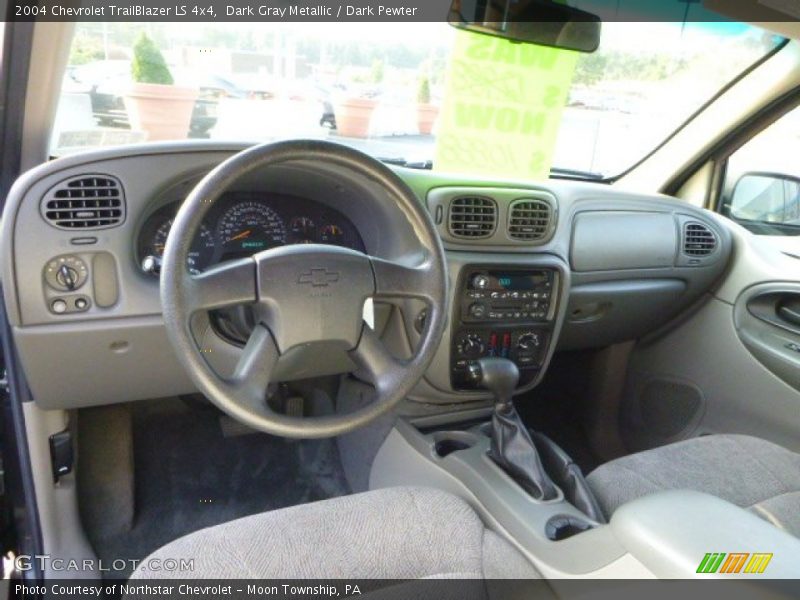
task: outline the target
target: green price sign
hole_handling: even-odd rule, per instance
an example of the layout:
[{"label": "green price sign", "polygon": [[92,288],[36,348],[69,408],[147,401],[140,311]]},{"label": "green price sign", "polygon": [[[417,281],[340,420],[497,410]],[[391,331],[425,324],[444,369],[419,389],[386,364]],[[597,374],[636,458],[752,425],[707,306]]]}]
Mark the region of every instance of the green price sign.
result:
[{"label": "green price sign", "polygon": [[563,110],[569,92],[578,56],[577,52],[519,43],[459,30],[452,52],[444,103],[441,110],[434,164],[437,170],[508,177],[543,179],[548,178]]}]

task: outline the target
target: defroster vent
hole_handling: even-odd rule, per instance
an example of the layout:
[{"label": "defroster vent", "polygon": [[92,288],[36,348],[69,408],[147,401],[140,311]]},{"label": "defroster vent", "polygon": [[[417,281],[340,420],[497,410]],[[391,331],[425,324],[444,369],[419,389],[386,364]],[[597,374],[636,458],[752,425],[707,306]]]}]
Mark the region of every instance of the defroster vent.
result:
[{"label": "defroster vent", "polygon": [[684,255],[695,257],[709,256],[714,252],[717,246],[717,239],[715,235],[706,225],[696,222],[689,222],[684,225],[683,248]]},{"label": "defroster vent", "polygon": [[49,191],[42,200],[42,215],[54,226],[65,229],[101,229],[119,225],[125,219],[125,200],[121,184],[116,178],[105,175],[92,175],[75,177],[60,183]]},{"label": "defroster vent", "polygon": [[522,199],[512,203],[509,214],[508,231],[509,237],[515,240],[526,241],[538,241],[544,239],[550,230],[550,225],[552,217],[552,209],[549,203],[543,200],[535,199]]},{"label": "defroster vent", "polygon": [[449,211],[449,229],[451,234],[456,237],[473,239],[490,237],[495,231],[497,220],[497,204],[493,199],[481,196],[462,196],[452,200]]}]

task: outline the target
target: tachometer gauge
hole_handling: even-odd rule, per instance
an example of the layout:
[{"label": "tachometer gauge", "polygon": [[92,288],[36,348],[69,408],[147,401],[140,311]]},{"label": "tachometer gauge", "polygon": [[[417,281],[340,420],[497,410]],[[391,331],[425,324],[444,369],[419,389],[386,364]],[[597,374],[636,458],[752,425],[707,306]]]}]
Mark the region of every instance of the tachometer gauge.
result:
[{"label": "tachometer gauge", "polygon": [[286,243],[286,229],[283,220],[273,209],[263,204],[252,201],[246,201],[237,204],[226,211],[219,223],[218,232],[220,240],[223,246],[223,258],[229,258],[252,255],[263,250],[282,245]]},{"label": "tachometer gauge", "polygon": [[308,244],[316,242],[316,227],[312,219],[308,217],[296,217],[291,220],[289,227],[290,233],[290,242],[297,244]]},{"label": "tachometer gauge", "polygon": [[[187,257],[187,266],[191,272],[195,274],[204,270],[210,263],[213,257],[215,246],[215,242],[213,234],[209,228],[203,223],[191,246],[190,251]],[[151,248],[151,254],[159,258],[163,257],[165,247],[169,233],[173,224],[174,219],[170,218],[162,223],[156,231],[153,237]]]},{"label": "tachometer gauge", "polygon": [[329,224],[322,227],[320,231],[320,239],[321,243],[335,245],[344,245],[344,231],[337,225],[333,224]]}]

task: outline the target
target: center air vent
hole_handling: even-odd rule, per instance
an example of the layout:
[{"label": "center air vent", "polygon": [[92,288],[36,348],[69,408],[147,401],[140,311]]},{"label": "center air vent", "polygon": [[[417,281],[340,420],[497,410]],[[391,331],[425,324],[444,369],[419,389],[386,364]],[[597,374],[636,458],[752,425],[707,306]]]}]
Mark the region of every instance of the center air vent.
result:
[{"label": "center air vent", "polygon": [[476,239],[490,237],[495,230],[497,218],[497,205],[491,198],[479,196],[462,196],[452,200],[449,212],[449,229],[451,234],[456,237]]},{"label": "center air vent", "polygon": [[510,209],[508,227],[508,234],[510,238],[522,241],[536,241],[544,239],[548,234],[552,217],[552,209],[549,203],[543,200],[535,199],[524,199],[513,202]]},{"label": "center air vent", "polygon": [[683,251],[685,255],[695,257],[709,256],[714,252],[717,246],[717,240],[715,235],[707,226],[697,222],[688,222],[684,226]]},{"label": "center air vent", "polygon": [[73,178],[60,183],[47,192],[42,201],[42,215],[54,226],[66,229],[100,229],[116,226],[125,219],[125,204],[121,183],[115,178],[104,175],[92,175]]}]

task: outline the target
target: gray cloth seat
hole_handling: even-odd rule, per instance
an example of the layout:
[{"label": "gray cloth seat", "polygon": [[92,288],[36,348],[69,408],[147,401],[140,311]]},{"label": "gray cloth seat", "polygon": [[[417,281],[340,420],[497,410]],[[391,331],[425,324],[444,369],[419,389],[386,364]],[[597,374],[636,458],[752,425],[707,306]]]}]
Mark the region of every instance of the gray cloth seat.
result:
[{"label": "gray cloth seat", "polygon": [[[433,489],[408,487],[384,489],[312,503],[250,516],[192,533],[166,545],[144,560],[131,579],[331,579],[499,578],[539,578],[538,573],[525,557],[505,540],[486,528],[472,508],[459,497]],[[151,559],[166,560],[194,559],[194,569],[190,571],[151,571],[146,567]]]},{"label": "gray cloth seat", "polygon": [[758,438],[742,435],[719,434],[691,439],[616,459],[599,467],[588,475],[587,480],[607,517],[623,504],[642,496],[664,490],[689,489],[714,495],[749,510],[795,536],[800,537],[800,455],[775,444]]}]

